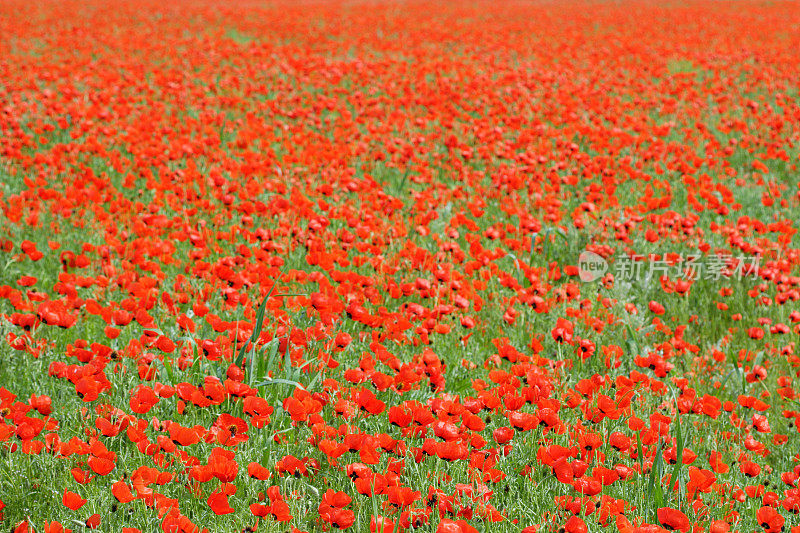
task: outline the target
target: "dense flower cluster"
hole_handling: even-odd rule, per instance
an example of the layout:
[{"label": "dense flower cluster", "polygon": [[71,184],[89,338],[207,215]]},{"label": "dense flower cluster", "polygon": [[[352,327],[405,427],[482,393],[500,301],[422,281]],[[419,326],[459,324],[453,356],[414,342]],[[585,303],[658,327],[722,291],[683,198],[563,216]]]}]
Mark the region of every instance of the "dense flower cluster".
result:
[{"label": "dense flower cluster", "polygon": [[[397,2],[7,1],[0,4],[0,456],[0,529],[18,531],[226,531],[517,532],[800,531],[800,310],[798,65],[800,61],[800,6],[787,2],[469,2]],[[698,254],[716,263],[718,276],[701,279],[685,269],[615,279],[612,268],[595,281],[583,279],[578,255],[587,250],[603,261],[679,265]],[[742,257],[759,259],[759,270],[735,276]]]}]

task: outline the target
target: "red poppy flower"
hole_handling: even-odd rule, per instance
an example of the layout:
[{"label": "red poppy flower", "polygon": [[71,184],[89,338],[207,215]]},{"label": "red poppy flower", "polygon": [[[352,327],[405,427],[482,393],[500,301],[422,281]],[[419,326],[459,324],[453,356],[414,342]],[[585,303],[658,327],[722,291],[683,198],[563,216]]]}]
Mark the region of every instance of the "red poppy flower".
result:
[{"label": "red poppy flower", "polygon": [[96,529],[100,526],[101,522],[101,518],[100,514],[96,513],[86,519],[85,524],[88,529]]},{"label": "red poppy flower", "polygon": [[79,495],[71,491],[65,490],[63,495],[62,502],[63,505],[74,511],[79,509],[88,501]]},{"label": "red poppy flower", "polygon": [[588,529],[585,522],[577,516],[571,516],[563,526],[565,533],[587,533]]},{"label": "red poppy flower", "polygon": [[666,507],[657,508],[657,516],[659,523],[667,529],[680,531],[686,533],[691,527],[691,523],[686,515],[682,512],[678,510]]},{"label": "red poppy flower", "polygon": [[478,533],[478,530],[467,522],[463,520],[454,521],[446,518],[441,520],[437,528],[436,533]]},{"label": "red poppy flower", "polygon": [[224,486],[212,492],[208,497],[207,502],[212,511],[217,515],[223,515],[232,513],[235,511],[230,505],[228,499],[231,494],[236,492],[233,486],[233,490],[229,490]]},{"label": "red poppy flower", "polygon": [[559,343],[571,344],[573,337],[573,323],[567,320],[559,317],[556,324],[551,333],[554,340]]},{"label": "red poppy flower", "polygon": [[115,498],[121,503],[127,503],[135,499],[128,485],[124,481],[120,480],[112,485],[112,492]]},{"label": "red poppy flower", "polygon": [[759,509],[756,514],[756,518],[759,524],[766,532],[770,533],[782,531],[786,520],[772,507],[764,506]]}]

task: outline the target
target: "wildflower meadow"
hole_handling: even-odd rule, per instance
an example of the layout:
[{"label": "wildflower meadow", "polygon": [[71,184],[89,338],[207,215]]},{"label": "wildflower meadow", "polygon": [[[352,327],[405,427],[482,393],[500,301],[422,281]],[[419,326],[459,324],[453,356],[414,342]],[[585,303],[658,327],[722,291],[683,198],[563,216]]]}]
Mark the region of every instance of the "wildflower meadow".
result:
[{"label": "wildflower meadow", "polygon": [[513,0],[503,1],[355,0],[3,0],[0,4],[0,532],[312,533],[339,530],[375,533],[800,532],[800,95],[800,3],[779,0]]}]

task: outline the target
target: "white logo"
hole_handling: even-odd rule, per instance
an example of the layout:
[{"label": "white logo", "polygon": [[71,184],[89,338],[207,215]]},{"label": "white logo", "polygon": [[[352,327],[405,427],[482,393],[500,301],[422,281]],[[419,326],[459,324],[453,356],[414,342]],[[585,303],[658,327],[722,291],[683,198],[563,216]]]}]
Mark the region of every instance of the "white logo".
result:
[{"label": "white logo", "polygon": [[603,276],[608,271],[608,263],[602,256],[590,251],[583,251],[579,256],[578,262],[579,276],[582,282],[591,282],[596,280]]}]

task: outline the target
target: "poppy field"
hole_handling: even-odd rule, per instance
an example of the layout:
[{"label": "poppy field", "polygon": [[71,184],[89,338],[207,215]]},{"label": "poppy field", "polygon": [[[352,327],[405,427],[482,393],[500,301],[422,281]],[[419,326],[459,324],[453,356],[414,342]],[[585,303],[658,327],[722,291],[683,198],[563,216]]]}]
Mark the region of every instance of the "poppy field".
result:
[{"label": "poppy field", "polygon": [[800,532],[800,96],[800,4],[780,1],[426,1],[41,1],[8,0],[0,3],[0,531],[249,532],[508,533],[557,532]]}]

